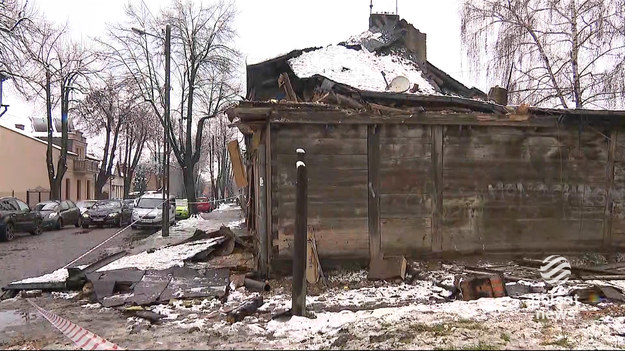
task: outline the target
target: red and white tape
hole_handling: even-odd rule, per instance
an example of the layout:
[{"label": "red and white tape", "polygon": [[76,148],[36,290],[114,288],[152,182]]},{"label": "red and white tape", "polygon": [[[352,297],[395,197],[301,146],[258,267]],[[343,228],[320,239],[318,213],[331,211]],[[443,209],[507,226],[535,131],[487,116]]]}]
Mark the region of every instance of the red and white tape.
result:
[{"label": "red and white tape", "polygon": [[47,320],[56,328],[71,340],[82,350],[124,350],[124,349],[115,344],[110,342],[99,336],[53,313],[45,310],[38,306],[28,298],[28,302]]}]

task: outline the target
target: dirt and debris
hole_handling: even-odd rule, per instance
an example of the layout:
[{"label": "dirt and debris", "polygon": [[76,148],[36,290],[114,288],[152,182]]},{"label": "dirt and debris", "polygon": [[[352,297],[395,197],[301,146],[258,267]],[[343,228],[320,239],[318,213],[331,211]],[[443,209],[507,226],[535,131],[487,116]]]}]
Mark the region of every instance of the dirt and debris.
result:
[{"label": "dirt and debris", "polygon": [[[407,260],[404,272],[398,278],[370,281],[368,270],[324,271],[326,281],[308,285],[307,317],[292,316],[289,312],[291,305],[291,277],[282,277],[264,281],[254,274],[253,254],[250,263],[245,261],[251,244],[240,236],[233,238],[220,229],[219,233],[195,235],[194,239],[154,250],[150,255],[165,253],[175,263],[162,269],[129,267],[86,273],[87,281],[80,290],[55,292],[45,291],[29,292],[29,297],[41,307],[66,318],[125,348],[311,348],[402,348],[406,349],[439,347],[469,349],[530,348],[621,348],[625,343],[624,280],[601,280],[600,276],[622,276],[625,265],[593,254],[569,258],[574,272],[566,283],[554,286],[544,283],[533,261],[487,257],[421,261]],[[69,348],[73,345],[34,312],[24,297],[20,295],[0,302],[0,323],[5,313],[11,318],[0,339],[2,349],[31,348]],[[185,245],[187,250],[199,243],[207,253],[203,260],[194,263],[188,259],[203,251],[186,250],[183,258],[176,246]],[[218,237],[228,238],[209,248],[205,243]],[[14,317],[21,314],[32,316],[27,320]],[[58,272],[53,277],[66,276]],[[593,279],[583,280],[589,274]]]}]

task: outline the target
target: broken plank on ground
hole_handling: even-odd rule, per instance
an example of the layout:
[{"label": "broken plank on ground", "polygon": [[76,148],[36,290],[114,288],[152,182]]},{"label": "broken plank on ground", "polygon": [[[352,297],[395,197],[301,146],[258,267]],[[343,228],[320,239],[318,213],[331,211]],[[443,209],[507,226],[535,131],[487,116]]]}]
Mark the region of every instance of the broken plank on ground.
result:
[{"label": "broken plank on ground", "polygon": [[184,267],[182,268],[177,268],[173,270],[173,277],[158,299],[161,302],[166,302],[172,299],[185,299],[214,296],[221,298],[226,294],[226,290],[229,283],[229,269],[225,268],[219,269],[208,269],[204,275],[200,275],[196,270]]}]

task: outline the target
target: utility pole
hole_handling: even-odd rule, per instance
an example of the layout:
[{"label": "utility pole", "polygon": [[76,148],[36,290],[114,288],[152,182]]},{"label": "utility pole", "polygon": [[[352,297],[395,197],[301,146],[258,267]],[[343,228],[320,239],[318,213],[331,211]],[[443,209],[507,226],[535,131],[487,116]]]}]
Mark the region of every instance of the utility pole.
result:
[{"label": "utility pole", "polygon": [[[162,192],[163,196],[162,213],[162,236],[165,237],[169,236],[169,210],[170,206],[169,199],[169,163],[170,145],[168,135],[170,128],[170,84],[171,38],[171,28],[169,24],[166,25],[165,42],[165,109],[163,119],[164,134],[163,157],[163,177]],[[131,30],[141,35],[148,35],[156,38],[163,39],[160,36],[152,34],[140,29],[132,27]]]},{"label": "utility pole", "polygon": [[169,200],[170,170],[170,146],[168,133],[170,128],[170,81],[171,41],[171,29],[169,24],[166,25],[165,42],[165,112],[164,116],[165,120],[164,126],[165,142],[164,148],[165,152],[165,164],[166,168],[165,173],[166,178],[163,185],[164,187],[163,196],[165,197],[163,205],[162,226],[162,236],[165,237],[169,236],[169,225],[170,223],[169,218],[170,204]]}]

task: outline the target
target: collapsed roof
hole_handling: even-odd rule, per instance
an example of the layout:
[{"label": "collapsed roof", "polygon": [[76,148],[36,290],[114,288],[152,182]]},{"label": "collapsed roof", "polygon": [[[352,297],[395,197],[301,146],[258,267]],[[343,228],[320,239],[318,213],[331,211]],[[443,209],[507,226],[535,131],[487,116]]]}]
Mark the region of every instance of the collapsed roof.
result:
[{"label": "collapsed roof", "polygon": [[369,30],[335,45],[302,49],[247,67],[247,99],[257,101],[282,100],[316,102],[335,104],[357,109],[372,103],[388,106],[403,105],[421,106],[425,103],[434,106],[455,107],[486,112],[495,112],[497,108],[482,105],[485,98],[486,94],[475,88],[468,88],[427,61],[425,35],[397,16],[388,14],[373,14],[370,19]]}]

